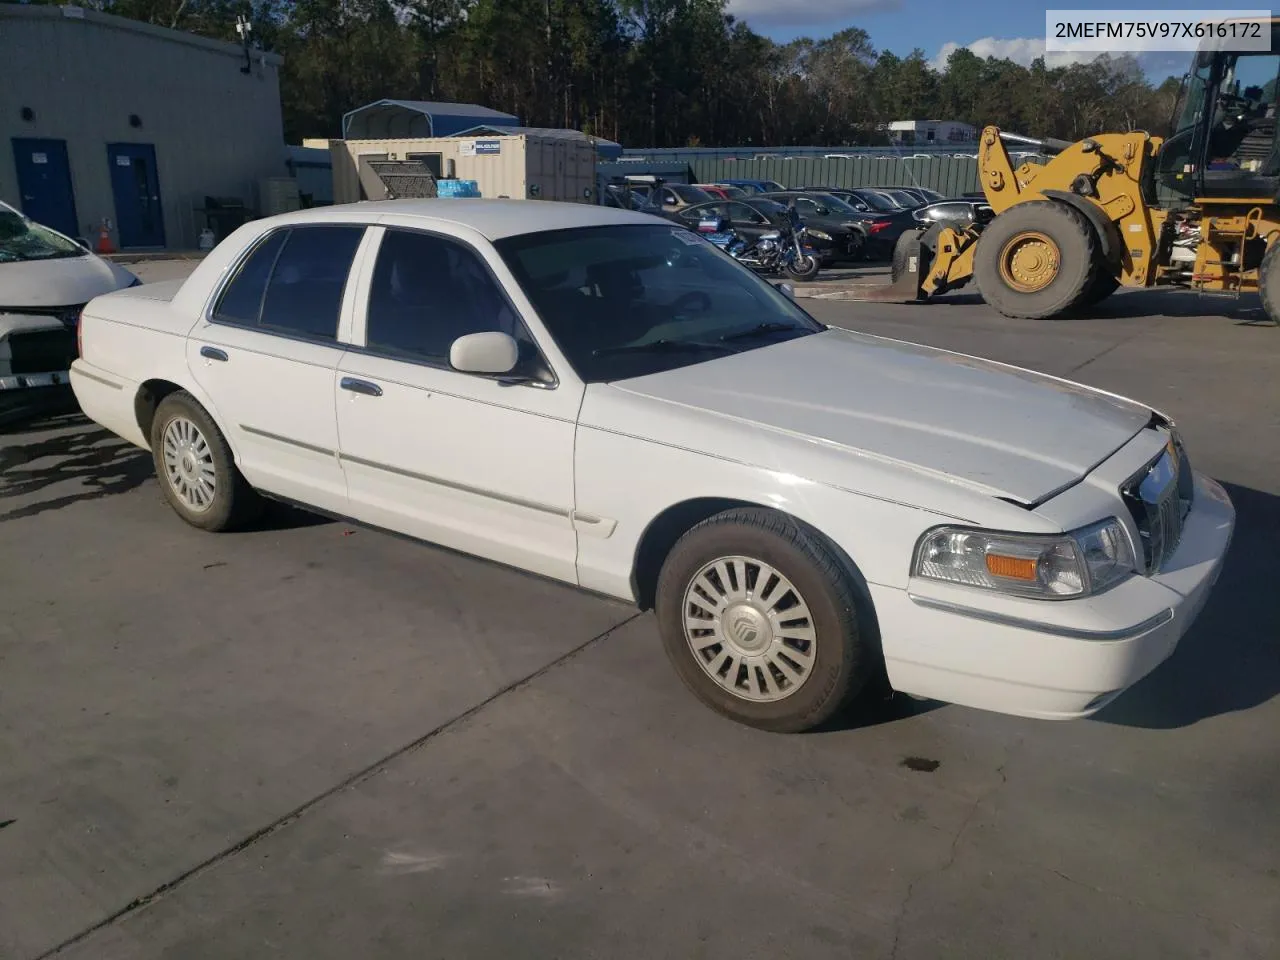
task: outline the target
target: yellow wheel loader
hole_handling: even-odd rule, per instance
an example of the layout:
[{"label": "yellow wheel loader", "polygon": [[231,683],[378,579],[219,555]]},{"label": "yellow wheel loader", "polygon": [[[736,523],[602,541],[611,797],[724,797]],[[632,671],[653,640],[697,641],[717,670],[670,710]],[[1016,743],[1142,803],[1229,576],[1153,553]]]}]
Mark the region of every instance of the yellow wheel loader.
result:
[{"label": "yellow wheel loader", "polygon": [[[867,300],[919,300],[959,288],[973,279],[986,302],[1007,317],[1048,318],[1092,306],[1122,286],[1137,288],[1168,286],[1229,295],[1257,291],[1269,317],[1280,325],[1280,141],[1277,137],[1277,109],[1280,104],[1280,21],[1277,17],[1263,25],[1272,32],[1271,52],[1233,52],[1202,47],[1183,81],[1171,135],[1166,139],[1143,132],[1101,134],[1075,143],[1019,137],[989,126],[981,132],[977,162],[982,188],[996,216],[987,224],[961,228],[935,227],[905,234],[894,259],[898,266],[893,286],[868,292]],[[1007,144],[1031,145],[1049,160],[1013,166]]]}]

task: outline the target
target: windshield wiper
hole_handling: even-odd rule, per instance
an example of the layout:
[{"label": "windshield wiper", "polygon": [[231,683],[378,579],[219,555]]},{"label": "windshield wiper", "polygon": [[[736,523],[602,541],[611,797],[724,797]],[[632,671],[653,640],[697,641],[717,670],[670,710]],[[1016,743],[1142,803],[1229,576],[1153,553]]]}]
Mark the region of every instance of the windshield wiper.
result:
[{"label": "windshield wiper", "polygon": [[777,332],[792,331],[802,331],[806,328],[790,323],[778,321],[767,321],[750,328],[721,336],[720,341],[725,342],[746,339],[756,336]]},{"label": "windshield wiper", "polygon": [[600,348],[593,351],[592,355],[596,357],[629,353],[694,351],[709,350],[732,352],[732,348],[727,347],[722,343],[661,338],[657,340],[639,343]]}]

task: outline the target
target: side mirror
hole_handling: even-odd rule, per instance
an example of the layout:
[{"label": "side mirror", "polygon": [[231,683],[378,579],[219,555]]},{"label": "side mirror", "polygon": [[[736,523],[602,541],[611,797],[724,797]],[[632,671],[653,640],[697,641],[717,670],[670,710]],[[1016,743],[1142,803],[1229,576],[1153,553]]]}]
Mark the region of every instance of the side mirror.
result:
[{"label": "side mirror", "polygon": [[829,212],[828,208],[822,205],[817,205],[815,208],[815,213],[820,216],[826,216]]},{"label": "side mirror", "polygon": [[458,337],[452,344],[450,350],[450,362],[453,368],[461,372],[484,374],[508,374],[516,367],[519,357],[518,344],[514,338],[507,334],[499,332],[479,332]]}]

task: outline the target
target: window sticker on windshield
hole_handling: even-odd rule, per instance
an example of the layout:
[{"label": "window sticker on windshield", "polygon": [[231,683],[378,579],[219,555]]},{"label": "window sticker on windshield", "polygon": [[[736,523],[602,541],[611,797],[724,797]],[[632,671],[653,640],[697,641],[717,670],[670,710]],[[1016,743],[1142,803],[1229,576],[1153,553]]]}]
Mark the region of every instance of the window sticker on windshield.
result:
[{"label": "window sticker on windshield", "polygon": [[702,237],[698,235],[682,229],[672,230],[672,234],[679,240],[686,245],[698,245],[704,241]]}]

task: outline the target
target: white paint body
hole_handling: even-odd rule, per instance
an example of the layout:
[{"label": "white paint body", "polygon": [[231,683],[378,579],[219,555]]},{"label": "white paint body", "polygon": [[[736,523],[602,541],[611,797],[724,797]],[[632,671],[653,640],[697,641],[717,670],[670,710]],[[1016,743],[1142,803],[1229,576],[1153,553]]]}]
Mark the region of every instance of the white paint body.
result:
[{"label": "white paint body", "polygon": [[[922,533],[950,522],[1012,532],[1059,533],[1116,516],[1138,540],[1119,488],[1163,449],[1168,433],[1149,427],[1151,408],[1073,383],[970,357],[836,329],[631,380],[586,384],[578,380],[491,243],[507,235],[605,223],[654,223],[642,214],[565,203],[446,200],[360,204],[295,213],[246,225],[212,252],[185,283],[146,286],[98,298],[85,310],[84,357],[72,367],[73,385],[85,413],[108,429],[145,448],[133,401],[144,381],[167,380],[191,392],[220,425],[247,480],[266,492],[626,600],[636,600],[633,578],[637,549],[650,523],[671,506],[707,497],[777,508],[817,528],[849,558],[871,596],[890,680],[899,691],[1011,714],[1049,718],[1087,716],[1164,661],[1195,617],[1217,577],[1234,528],[1234,510],[1221,486],[1201,475],[1179,547],[1155,575],[1135,575],[1097,596],[1053,603],[912,578],[912,557]],[[361,353],[372,263],[384,224],[428,229],[464,239],[481,253],[538,342],[558,380],[552,389],[505,385],[484,377]],[[349,222],[369,225],[348,280],[336,346],[317,346],[208,322],[213,297],[243,251],[266,230],[288,222]],[[338,389],[344,375],[377,382],[384,392],[376,398]],[[199,351],[210,344],[232,353],[232,363],[209,363]]]}]

